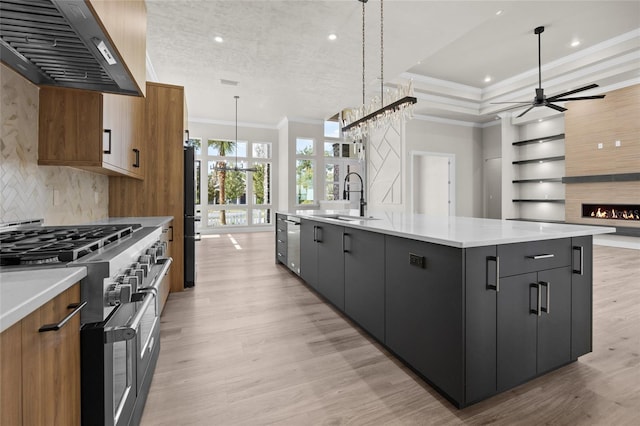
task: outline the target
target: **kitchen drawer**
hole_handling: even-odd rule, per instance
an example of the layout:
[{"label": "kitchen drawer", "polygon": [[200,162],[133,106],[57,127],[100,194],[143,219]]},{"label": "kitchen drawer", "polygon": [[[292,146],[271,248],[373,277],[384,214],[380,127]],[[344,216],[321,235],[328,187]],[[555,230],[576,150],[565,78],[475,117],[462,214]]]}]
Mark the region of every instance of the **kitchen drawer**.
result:
[{"label": "kitchen drawer", "polygon": [[277,216],[276,226],[277,230],[281,230],[285,232],[285,234],[287,229],[286,216],[278,215]]},{"label": "kitchen drawer", "polygon": [[500,264],[500,275],[501,277],[539,271],[571,265],[571,242],[570,238],[549,240],[499,245],[497,251]]}]

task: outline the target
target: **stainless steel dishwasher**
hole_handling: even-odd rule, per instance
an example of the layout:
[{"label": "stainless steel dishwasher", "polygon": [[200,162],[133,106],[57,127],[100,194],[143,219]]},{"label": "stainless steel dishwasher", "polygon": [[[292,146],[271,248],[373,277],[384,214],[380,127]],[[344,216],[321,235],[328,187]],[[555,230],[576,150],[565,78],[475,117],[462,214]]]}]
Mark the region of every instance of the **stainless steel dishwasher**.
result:
[{"label": "stainless steel dishwasher", "polygon": [[300,273],[300,218],[293,216],[287,216],[286,222],[287,226],[287,266],[294,272],[299,275]]}]

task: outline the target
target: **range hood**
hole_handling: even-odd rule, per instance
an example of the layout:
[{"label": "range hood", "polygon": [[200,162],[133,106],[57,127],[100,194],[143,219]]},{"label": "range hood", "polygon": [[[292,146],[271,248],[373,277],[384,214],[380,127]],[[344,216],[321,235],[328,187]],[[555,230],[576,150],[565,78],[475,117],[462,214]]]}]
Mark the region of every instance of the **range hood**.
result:
[{"label": "range hood", "polygon": [[139,95],[138,89],[114,47],[89,7],[83,0],[0,0],[0,55],[1,61],[35,84],[75,88],[133,95]]}]

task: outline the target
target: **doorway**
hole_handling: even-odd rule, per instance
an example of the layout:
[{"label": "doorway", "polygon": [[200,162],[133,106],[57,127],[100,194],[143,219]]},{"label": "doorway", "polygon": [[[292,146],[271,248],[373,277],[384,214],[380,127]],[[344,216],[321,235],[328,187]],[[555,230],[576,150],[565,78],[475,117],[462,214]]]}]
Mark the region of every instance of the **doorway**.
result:
[{"label": "doorway", "polygon": [[411,152],[411,161],[412,204],[411,211],[415,213],[424,214],[432,216],[450,216],[455,215],[455,155],[445,153]]}]

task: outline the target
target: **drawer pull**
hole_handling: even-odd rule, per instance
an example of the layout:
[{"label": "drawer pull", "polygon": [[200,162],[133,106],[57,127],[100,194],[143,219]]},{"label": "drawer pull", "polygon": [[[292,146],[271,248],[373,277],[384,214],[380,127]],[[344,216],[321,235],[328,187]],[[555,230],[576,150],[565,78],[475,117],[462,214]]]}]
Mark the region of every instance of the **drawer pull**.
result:
[{"label": "drawer pull", "polygon": [[527,258],[535,260],[544,259],[553,258],[556,256],[553,254],[539,254],[541,255],[536,255],[526,256]]},{"label": "drawer pull", "polygon": [[56,324],[57,323],[51,324],[47,324],[40,327],[39,332],[57,331],[64,327],[69,320],[76,315],[86,306],[87,302],[86,301],[81,303],[75,303],[68,305],[67,309],[74,309],[73,311]]},{"label": "drawer pull", "polygon": [[[486,259],[487,263],[486,268],[486,288],[492,290],[499,292],[499,279],[500,275],[499,270],[499,256],[487,256]],[[493,261],[496,265],[495,280],[495,284],[489,284],[489,273],[488,262]]]},{"label": "drawer pull", "polygon": [[542,287],[545,287],[546,295],[546,306],[540,308],[541,311],[546,313],[550,313],[550,283],[548,282],[543,281],[539,281],[539,285]]},{"label": "drawer pull", "polygon": [[531,283],[530,285],[530,289],[532,288],[536,289],[536,307],[534,308],[530,308],[530,313],[539,316],[541,316],[541,288],[540,290],[541,284],[539,283]]},{"label": "drawer pull", "polygon": [[573,251],[576,251],[576,249],[579,253],[579,269],[575,269],[575,267],[572,268],[572,272],[576,274],[583,275],[584,269],[584,251],[582,246],[574,246],[572,247]]}]

